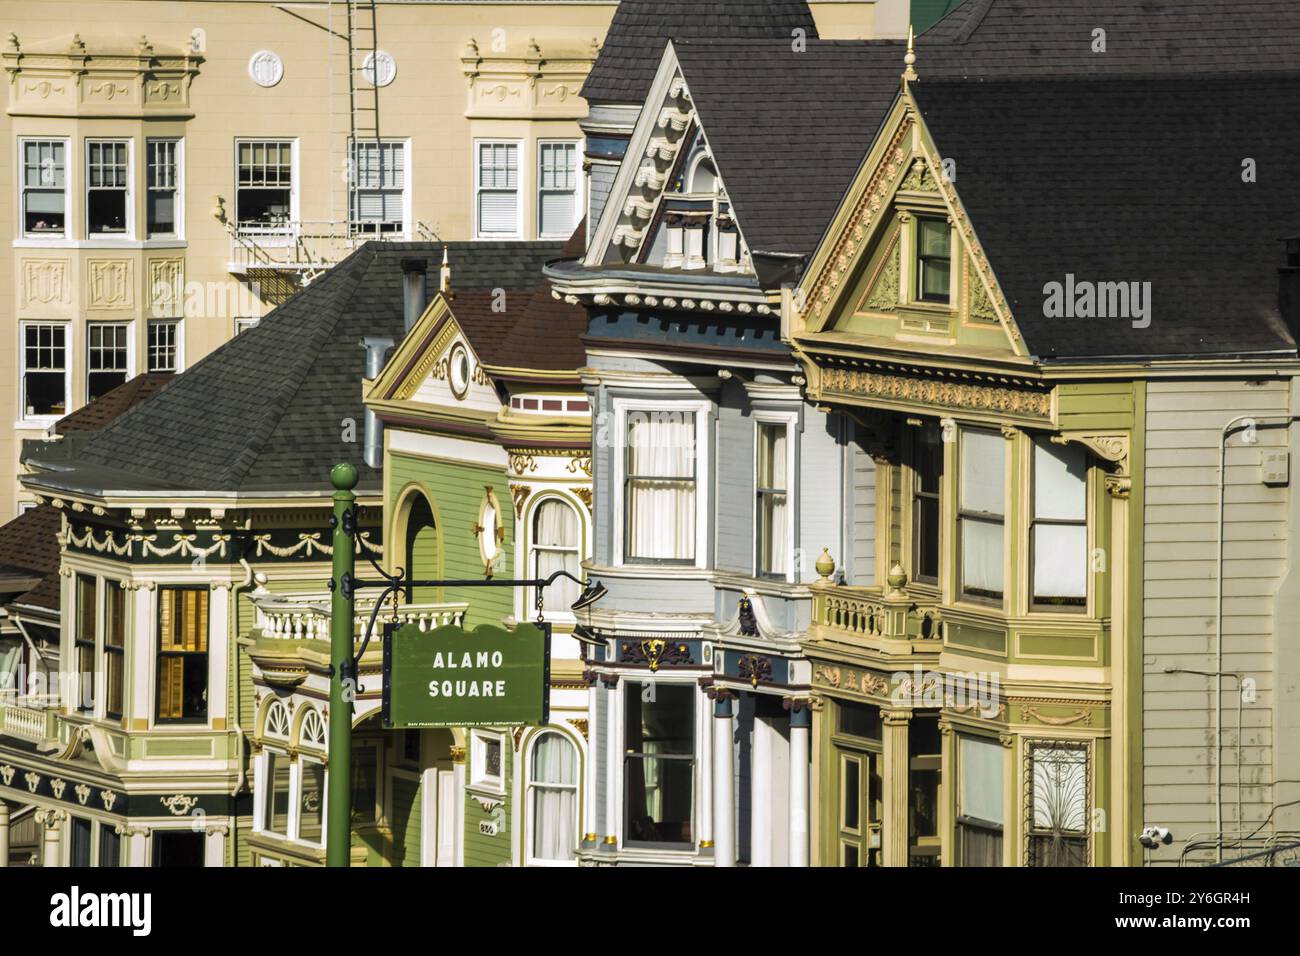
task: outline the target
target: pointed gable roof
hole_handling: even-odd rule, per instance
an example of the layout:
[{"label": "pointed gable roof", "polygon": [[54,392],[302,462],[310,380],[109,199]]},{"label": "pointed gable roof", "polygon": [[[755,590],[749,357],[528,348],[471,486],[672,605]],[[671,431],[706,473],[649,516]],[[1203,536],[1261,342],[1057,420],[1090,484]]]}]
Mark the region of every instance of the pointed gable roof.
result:
[{"label": "pointed gable roof", "polygon": [[809,39],[817,37],[816,26],[806,0],[721,0],[711,3],[700,3],[695,0],[620,0],[600,53],[580,93],[589,102],[641,103],[654,79],[667,39],[738,38],[784,38],[787,46],[797,28]]},{"label": "pointed gable roof", "polygon": [[[235,337],[83,444],[74,463],[56,462],[36,480],[43,485],[94,492],[140,490],[255,494],[327,490],[330,463],[347,460],[359,467],[362,488],[377,486],[379,474],[363,463],[361,442],[343,442],[344,424],[350,419],[359,430],[365,412],[360,394],[365,359],[359,340],[368,335],[404,336],[401,259],[422,256],[435,276],[442,261],[442,244],[371,241],[263,318],[259,325]],[[467,292],[534,285],[544,262],[560,252],[559,242],[450,242],[454,286]],[[29,462],[41,471],[42,456],[33,453]]]},{"label": "pointed gable roof", "polygon": [[[1284,264],[1282,237],[1300,234],[1300,191],[1291,172],[1300,149],[1300,128],[1288,119],[1300,113],[1300,77],[1221,77],[1185,75],[1135,78],[1012,79],[976,82],[923,79],[910,87],[938,152],[956,161],[955,188],[1031,353],[1046,360],[1112,357],[1229,356],[1296,351],[1278,308],[1278,267]],[[1143,329],[1124,319],[1047,317],[1044,313],[1045,284],[1066,282],[1069,275],[1091,282],[1151,282],[1151,323]],[[1243,182],[1243,158],[1255,160],[1257,181]]]}]

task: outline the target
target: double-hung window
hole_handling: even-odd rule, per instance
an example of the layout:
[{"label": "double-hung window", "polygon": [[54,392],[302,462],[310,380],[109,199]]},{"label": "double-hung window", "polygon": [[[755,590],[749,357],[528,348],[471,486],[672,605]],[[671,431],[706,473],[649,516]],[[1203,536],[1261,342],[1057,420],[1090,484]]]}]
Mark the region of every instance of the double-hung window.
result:
[{"label": "double-hung window", "polygon": [[353,234],[364,236],[369,235],[401,234],[406,231],[404,211],[407,179],[406,144],[400,141],[361,140],[354,144],[351,208]]},{"label": "double-hung window", "polygon": [[87,197],[86,214],[88,235],[93,236],[125,236],[129,232],[131,208],[129,153],[129,142],[116,140],[87,140],[87,174],[86,179]]},{"label": "double-hung window", "polygon": [[23,323],[23,408],[26,419],[50,416],[58,417],[68,413],[68,398],[67,325],[60,323]]},{"label": "double-hung window", "polygon": [[539,142],[538,185],[538,235],[545,237],[568,237],[575,227],[578,207],[577,184],[579,180],[577,142]]},{"label": "double-hung window", "polygon": [[150,321],[148,327],[148,372],[175,372],[180,370],[180,351],[181,319],[162,319]]},{"label": "double-hung window", "polygon": [[791,563],[789,482],[790,426],[783,422],[759,422],[756,427],[756,453],[755,464],[757,573],[764,576],[786,577]]},{"label": "double-hung window", "polygon": [[172,237],[180,234],[178,215],[180,211],[180,141],[173,139],[149,139],[146,144],[147,158],[147,200],[146,204],[147,232],[148,237]]},{"label": "double-hung window", "polygon": [[262,814],[262,827],[263,831],[285,837],[289,836],[289,822],[291,767],[287,754],[268,748],[265,751],[265,771]]},{"label": "double-hung window", "polygon": [[693,845],[693,804],[695,761],[694,732],[696,692],[693,685],[628,682],[624,684],[625,738],[624,777],[625,804],[624,841],[639,843]]},{"label": "double-hung window", "polygon": [[519,193],[519,157],[520,147],[517,142],[477,142],[476,147],[476,208],[477,234],[482,237],[518,236],[521,232]]},{"label": "double-hung window", "polygon": [[1002,865],[1003,839],[1005,820],[1004,797],[1004,748],[999,741],[971,736],[959,736],[958,769],[960,781],[956,825],[957,865],[975,867],[994,867]]},{"label": "double-hung window", "polygon": [[624,556],[627,561],[693,564],[696,558],[697,516],[697,486],[696,411],[680,410],[628,411],[626,417],[624,495]]},{"label": "double-hung window", "polygon": [[129,371],[129,351],[128,344],[130,327],[122,324],[92,323],[87,326],[87,401],[94,401],[126,382]]},{"label": "double-hung window", "polygon": [[961,592],[964,596],[1001,603],[1004,591],[1004,549],[1006,441],[999,432],[967,429],[962,431],[960,452],[961,470],[959,514]]},{"label": "double-hung window", "polygon": [[1046,438],[1036,438],[1033,445],[1033,514],[1031,530],[1032,565],[1033,569],[1032,602],[1036,607],[1060,609],[1081,608],[1086,604],[1088,568],[1087,525],[1087,460],[1085,448],[1077,444],[1062,446],[1050,443]]},{"label": "double-hung window", "polygon": [[945,219],[919,218],[916,223],[917,265],[917,298],[922,301],[947,303],[950,299],[951,256],[951,227]]},{"label": "double-hung window", "polygon": [[940,428],[931,422],[913,431],[912,461],[913,479],[912,510],[913,537],[912,574],[915,581],[934,584],[938,582],[940,545],[940,481],[943,470],[943,447]]},{"label": "double-hung window", "polygon": [[67,143],[63,140],[24,140],[20,142],[22,169],[22,210],[24,235],[34,237],[66,237],[67,201],[66,159]]},{"label": "double-hung window", "polygon": [[[574,508],[562,500],[553,497],[542,500],[534,511],[532,534],[532,574],[540,580],[560,571],[564,571],[580,579],[580,527],[577,513]],[[549,587],[542,589],[543,610],[550,612],[568,612],[579,594],[579,584],[561,576]]]},{"label": "double-hung window", "polygon": [[579,757],[576,746],[559,732],[547,731],[536,736],[531,746],[527,787],[528,839],[529,862],[548,864],[569,862],[574,859],[577,843],[577,828]]},{"label": "double-hung window", "polygon": [[104,621],[103,654],[105,714],[108,718],[120,719],[124,712],[124,663],[125,651],[126,591],[120,582],[106,578],[104,585]]},{"label": "double-hung window", "polygon": [[158,589],[159,613],[159,630],[157,688],[157,718],[159,722],[206,722],[208,714],[208,630],[209,592],[204,588],[166,586]]},{"label": "double-hung window", "polygon": [[236,148],[236,224],[242,234],[287,235],[293,215],[294,183],[293,140],[240,140]]},{"label": "double-hung window", "polygon": [[78,573],[75,577],[75,595],[76,617],[74,637],[77,694],[76,707],[80,712],[93,713],[96,699],[97,647],[98,590],[95,576]]}]

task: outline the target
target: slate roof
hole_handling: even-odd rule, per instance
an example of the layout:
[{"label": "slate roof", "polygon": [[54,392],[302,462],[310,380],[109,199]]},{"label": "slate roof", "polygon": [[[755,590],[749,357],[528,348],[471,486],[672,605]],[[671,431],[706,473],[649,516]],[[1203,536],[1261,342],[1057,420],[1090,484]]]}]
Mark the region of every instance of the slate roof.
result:
[{"label": "slate roof", "polygon": [[[1295,69],[1300,48],[1300,5],[1292,0],[1128,0],[966,0],[917,38],[918,70],[922,79],[941,73],[1007,76],[1039,74],[1230,73],[1288,72]],[[1106,52],[1093,53],[1093,30],[1105,29]],[[939,60],[934,55],[938,43],[952,45]]]},{"label": "slate roof", "polygon": [[[172,383],[85,442],[72,463],[51,460],[41,483],[90,491],[237,492],[247,494],[327,490],[329,466],[344,459],[358,466],[362,488],[377,488],[379,475],[362,461],[361,429],[364,411],[361,395],[364,353],[359,342],[365,335],[403,336],[401,259],[421,256],[428,264],[430,289],[435,288],[444,245],[436,243],[369,242],[269,314],[256,327],[235,337],[180,375]],[[468,293],[499,288],[527,288],[536,283],[543,263],[560,252],[559,242],[448,242],[453,288]],[[347,420],[356,424],[357,441],[342,441]],[[35,453],[28,460],[39,470],[43,458]]]},{"label": "slate roof", "polygon": [[765,40],[673,42],[708,143],[734,206],[740,229],[752,251],[811,255],[899,91],[905,43],[898,41],[809,41],[806,51],[794,52],[788,40]]},{"label": "slate roof", "polygon": [[620,0],[601,50],[580,92],[589,103],[608,102],[640,104],[648,91],[663,54],[667,39],[744,38],[783,38],[788,48],[795,29],[804,29],[807,39],[818,37],[810,9],[804,0],[716,0],[710,4],[693,0]]},{"label": "slate roof", "polygon": [[[1244,354],[1296,349],[1278,313],[1278,267],[1284,264],[1283,237],[1300,234],[1300,183],[1294,176],[1294,158],[1300,154],[1300,126],[1286,118],[1300,115],[1300,73],[1281,77],[1155,76],[1049,80],[1042,78],[982,82],[929,80],[913,85],[914,94],[941,155],[956,160],[957,190],[1032,352],[1045,359],[1072,357]],[[1073,319],[1044,317],[1044,284],[1065,281],[1068,273],[1083,281],[1151,282],[1152,319],[1149,328],[1139,329],[1123,319]],[[1242,182],[1244,157],[1257,163],[1257,182]]]}]

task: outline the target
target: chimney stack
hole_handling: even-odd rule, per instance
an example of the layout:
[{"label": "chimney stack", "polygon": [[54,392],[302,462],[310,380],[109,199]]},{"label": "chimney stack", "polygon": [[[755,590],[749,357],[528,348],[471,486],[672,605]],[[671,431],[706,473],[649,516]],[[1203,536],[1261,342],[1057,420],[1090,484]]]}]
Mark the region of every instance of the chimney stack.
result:
[{"label": "chimney stack", "polygon": [[427,263],[423,258],[405,258],[400,261],[403,274],[404,330],[408,334],[427,306],[427,281],[426,277]]}]

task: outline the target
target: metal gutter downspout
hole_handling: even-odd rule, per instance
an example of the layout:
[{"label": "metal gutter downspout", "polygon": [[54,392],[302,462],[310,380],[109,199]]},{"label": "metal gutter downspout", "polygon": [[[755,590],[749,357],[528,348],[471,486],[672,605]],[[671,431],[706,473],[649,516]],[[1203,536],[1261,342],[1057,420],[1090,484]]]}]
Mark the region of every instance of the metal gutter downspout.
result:
[{"label": "metal gutter downspout", "polygon": [[[1300,416],[1290,415],[1252,416],[1246,415],[1233,418],[1222,427],[1219,442],[1219,459],[1217,501],[1217,517],[1215,621],[1215,655],[1214,678],[1216,687],[1215,704],[1215,796],[1217,843],[1217,858],[1220,863],[1223,858],[1222,773],[1222,739],[1223,617],[1223,586],[1226,461],[1227,439],[1233,430],[1243,427],[1250,429],[1257,425],[1289,425]],[[1242,744],[1239,728],[1237,745],[1239,758]]]}]

